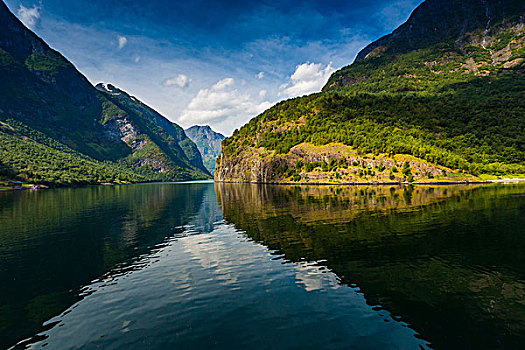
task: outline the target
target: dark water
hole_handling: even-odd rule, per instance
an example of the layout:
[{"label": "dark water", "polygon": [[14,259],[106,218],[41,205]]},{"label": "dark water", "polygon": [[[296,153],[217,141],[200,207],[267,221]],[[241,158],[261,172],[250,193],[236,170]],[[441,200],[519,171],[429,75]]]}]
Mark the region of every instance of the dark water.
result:
[{"label": "dark water", "polygon": [[437,348],[442,349],[521,348],[525,342],[525,185],[404,187],[306,187],[197,183],[193,184],[160,184],[0,193],[0,348],[27,347],[54,349],[96,348],[125,349],[164,348],[199,349],[406,349]]}]

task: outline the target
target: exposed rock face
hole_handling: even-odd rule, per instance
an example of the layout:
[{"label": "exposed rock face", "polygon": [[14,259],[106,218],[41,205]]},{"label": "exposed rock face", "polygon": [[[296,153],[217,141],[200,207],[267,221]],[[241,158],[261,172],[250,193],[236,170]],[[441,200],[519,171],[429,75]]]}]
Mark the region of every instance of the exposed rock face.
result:
[{"label": "exposed rock face", "polygon": [[148,141],[139,139],[138,140],[139,133],[137,129],[127,117],[123,115],[117,115],[104,124],[104,128],[105,128],[109,135],[116,139],[119,139],[127,144],[134,151],[143,147]]},{"label": "exposed rock face", "polygon": [[201,126],[195,125],[185,130],[186,135],[196,144],[202,156],[204,165],[213,174],[215,170],[217,157],[221,154],[221,143],[225,138],[223,135],[212,130],[210,126]]},{"label": "exposed rock face", "polygon": [[[387,182],[400,182],[407,179],[409,173],[416,179],[427,180],[439,177],[443,181],[471,180],[475,178],[467,175],[454,174],[454,171],[445,167],[434,165],[411,156],[401,155],[390,157],[386,155],[358,155],[352,147],[339,144],[332,144],[321,146],[316,146],[308,144],[301,144],[294,147],[286,154],[276,154],[262,149],[246,148],[238,156],[232,157],[221,155],[220,166],[216,168],[215,177],[216,181],[233,182],[278,183],[288,182],[307,183],[364,183]],[[404,166],[411,170],[403,173]],[[309,169],[307,164],[314,164]],[[368,174],[363,176],[364,171]]]},{"label": "exposed rock face", "polygon": [[267,159],[264,151],[258,152],[258,150],[248,150],[240,154],[239,157],[220,159],[220,166],[216,168],[215,175],[215,180],[219,181],[238,182],[244,182],[267,183],[279,182],[281,180],[281,176],[274,171],[274,167],[281,162],[285,162],[284,160],[275,158]]}]

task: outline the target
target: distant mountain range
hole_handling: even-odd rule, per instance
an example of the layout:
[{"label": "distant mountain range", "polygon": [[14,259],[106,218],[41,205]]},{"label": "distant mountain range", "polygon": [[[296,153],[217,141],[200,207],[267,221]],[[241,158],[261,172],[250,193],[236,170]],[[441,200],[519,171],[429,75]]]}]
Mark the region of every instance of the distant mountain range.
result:
[{"label": "distant mountain range", "polygon": [[210,173],[214,173],[216,165],[216,160],[221,152],[221,143],[225,138],[223,135],[212,130],[210,126],[199,126],[195,125],[185,130],[186,134],[197,146],[203,159],[203,163]]},{"label": "distant mountain range", "polygon": [[226,139],[215,175],[217,180],[257,182],[347,182],[451,181],[488,179],[504,175],[517,176],[525,172],[525,0],[427,0],[417,7],[406,22],[390,34],[370,44],[359,53],[354,63],[335,72],[320,93],[281,102],[250,121],[231,137]]},{"label": "distant mountain range", "polygon": [[16,178],[31,182],[55,185],[149,181],[166,181],[210,178],[210,173],[204,166],[196,145],[187,137],[182,129],[130,95],[108,84],[99,84],[96,88],[66,59],[28,29],[10,12],[4,3],[0,3],[0,176],[6,178]]}]

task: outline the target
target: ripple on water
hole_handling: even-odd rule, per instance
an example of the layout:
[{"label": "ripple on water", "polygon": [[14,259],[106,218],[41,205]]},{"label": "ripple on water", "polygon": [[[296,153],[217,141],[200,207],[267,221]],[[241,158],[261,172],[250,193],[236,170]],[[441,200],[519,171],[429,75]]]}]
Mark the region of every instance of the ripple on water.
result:
[{"label": "ripple on water", "polygon": [[[391,348],[405,348],[411,344],[415,347],[426,344],[415,337],[415,332],[394,322],[384,323],[384,319],[394,320],[373,310],[355,289],[341,285],[336,275],[317,262],[288,263],[281,258],[275,259],[264,246],[244,239],[244,235],[231,226],[222,224],[208,234],[189,234],[171,241],[158,251],[137,261],[139,269],[128,268],[129,274],[118,273],[112,277],[112,283],[95,282],[86,288],[92,291],[86,297],[55,320],[63,325],[44,332],[46,339],[36,345],[47,343],[52,347],[108,346],[122,348],[146,342],[150,346],[190,346],[194,347],[221,346],[258,346],[277,348],[289,348],[290,343],[296,346],[322,348],[346,347],[350,344],[370,345],[387,344]],[[70,334],[83,334],[72,339]]]}]

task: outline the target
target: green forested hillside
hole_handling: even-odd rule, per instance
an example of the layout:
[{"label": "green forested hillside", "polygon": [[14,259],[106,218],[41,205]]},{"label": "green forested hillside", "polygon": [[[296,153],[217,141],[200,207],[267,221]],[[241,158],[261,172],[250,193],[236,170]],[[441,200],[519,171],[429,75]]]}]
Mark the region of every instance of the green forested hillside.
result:
[{"label": "green forested hillside", "polygon": [[141,182],[143,181],[160,180],[160,178],[145,176],[129,170],[123,165],[111,162],[102,162],[81,154],[35,130],[30,128],[15,120],[0,121],[0,179],[11,179],[16,178],[31,183],[36,183],[48,185],[77,185],[111,183]]},{"label": "green forested hillside", "polygon": [[[254,180],[241,169],[247,165],[233,159],[240,156],[252,163],[256,154],[271,170],[273,181],[307,180],[312,178],[311,170],[304,165],[315,160],[324,164],[318,171],[331,173],[327,179],[347,177],[343,181],[392,180],[392,168],[400,166],[393,158],[402,155],[418,158],[410,160],[413,167],[425,163],[449,173],[477,175],[486,174],[497,175],[525,173],[525,50],[524,2],[486,1],[487,11],[480,2],[449,0],[445,1],[427,0],[414,12],[408,22],[386,37],[364,49],[355,63],[334,73],[321,93],[282,102],[252,120],[224,142],[220,168],[216,176],[221,179]],[[380,173],[375,166],[375,176],[362,176],[361,163],[367,159],[381,159],[386,164]],[[320,152],[320,145],[343,144],[351,156],[339,156]],[[485,29],[487,18],[479,18],[478,13],[493,15],[491,28]],[[438,20],[450,11],[456,11],[456,17],[447,22]],[[470,32],[456,33],[453,26],[471,27]],[[308,153],[295,149],[304,144],[313,145]],[[414,179],[427,178],[428,171],[422,171]],[[331,161],[338,165],[328,166]]]},{"label": "green forested hillside", "polygon": [[[451,168],[464,170],[474,174],[487,173],[525,172],[525,136],[524,130],[525,103],[517,97],[525,90],[525,78],[517,81],[503,77],[499,79],[484,78],[461,85],[450,87],[450,91],[435,95],[423,95],[415,93],[398,94],[384,93],[377,94],[329,92],[317,94],[284,102],[267,111],[249,123],[224,144],[225,153],[232,156],[241,152],[238,141],[245,147],[261,147],[281,153],[288,153],[292,147],[305,142],[317,145],[340,143],[352,146],[361,154],[409,154],[425,160]],[[277,131],[282,125],[287,125],[287,130]]]},{"label": "green forested hillside", "polygon": [[63,56],[55,51],[22,24],[0,0],[0,116],[2,139],[6,142],[0,143],[0,153],[4,176],[36,182],[59,185],[106,182],[110,178],[131,181],[166,181],[210,178],[194,143],[185,136],[182,129],[176,126],[144,104],[122,92],[120,96],[99,91]]}]

